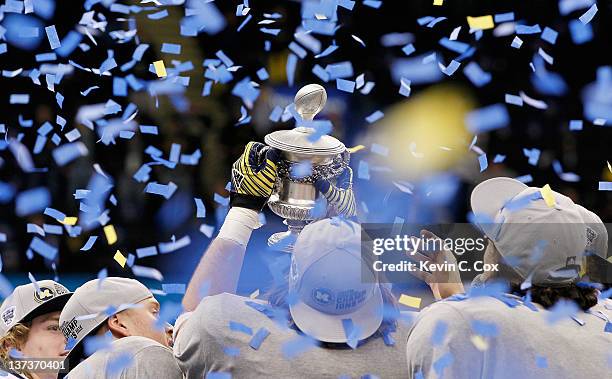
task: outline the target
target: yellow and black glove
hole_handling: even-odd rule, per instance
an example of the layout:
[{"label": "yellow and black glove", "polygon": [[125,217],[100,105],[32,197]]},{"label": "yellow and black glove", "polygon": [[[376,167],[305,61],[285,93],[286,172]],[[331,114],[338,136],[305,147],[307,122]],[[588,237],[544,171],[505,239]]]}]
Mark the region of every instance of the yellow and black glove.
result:
[{"label": "yellow and black glove", "polygon": [[232,185],[230,199],[230,205],[233,206],[252,209],[260,211],[266,203],[272,192],[277,176],[277,164],[280,157],[279,151],[261,143],[255,142],[249,142],[240,158],[233,164],[232,169],[231,181]]},{"label": "yellow and black glove", "polygon": [[353,175],[351,167],[347,167],[338,178],[335,185],[324,179],[320,179],[315,182],[315,186],[319,192],[321,192],[328,202],[328,217],[339,215],[348,218],[356,216],[356,205],[354,193],[352,189],[352,179]]}]

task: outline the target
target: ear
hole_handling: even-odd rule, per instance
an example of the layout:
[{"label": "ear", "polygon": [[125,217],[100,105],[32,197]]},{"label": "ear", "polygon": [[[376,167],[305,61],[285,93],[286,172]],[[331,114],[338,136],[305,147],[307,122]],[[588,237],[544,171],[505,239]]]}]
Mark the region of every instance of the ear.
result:
[{"label": "ear", "polygon": [[128,327],[125,322],[125,318],[119,313],[118,314],[114,314],[107,320],[107,324],[110,331],[113,336],[117,338],[121,338],[126,337],[131,335]]}]

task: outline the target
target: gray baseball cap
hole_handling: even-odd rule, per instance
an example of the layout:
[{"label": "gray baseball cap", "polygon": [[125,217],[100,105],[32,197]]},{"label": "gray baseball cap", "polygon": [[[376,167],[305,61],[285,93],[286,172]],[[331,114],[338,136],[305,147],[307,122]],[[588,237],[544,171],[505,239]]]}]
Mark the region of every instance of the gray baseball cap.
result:
[{"label": "gray baseball cap", "polygon": [[554,200],[554,206],[549,206],[544,198],[543,189],[536,187],[530,187],[515,179],[504,177],[499,177],[484,181],[475,187],[471,196],[471,206],[477,220],[487,220],[477,222],[509,265],[524,279],[530,278],[533,284],[560,285],[572,283],[578,279],[581,259],[590,248],[598,255],[605,255],[607,248],[607,233],[602,222],[595,214],[576,204],[568,197],[551,190],[550,195]]},{"label": "gray baseball cap", "polygon": [[71,345],[72,349],[77,346],[80,342],[112,315],[129,308],[145,299],[154,297],[149,289],[137,280],[119,277],[107,277],[109,278],[91,280],[78,288],[62,310],[60,317],[60,328],[66,338],[75,341]]},{"label": "gray baseball cap", "polygon": [[62,310],[62,309],[72,294],[66,287],[52,280],[40,280],[35,283],[30,283],[25,285],[17,286],[9,297],[7,297],[0,308],[0,333],[4,337],[15,324],[29,321],[36,317],[44,314]]},{"label": "gray baseball cap", "polygon": [[367,269],[362,270],[361,249],[361,228],[357,223],[344,220],[324,219],[305,226],[297,239],[292,257],[289,279],[289,290],[296,295],[296,302],[290,302],[289,309],[295,324],[305,333],[320,341],[338,343],[348,342],[347,331],[344,326],[348,321],[356,327],[357,340],[366,339],[377,331],[383,321],[383,299],[377,278],[371,270]]}]

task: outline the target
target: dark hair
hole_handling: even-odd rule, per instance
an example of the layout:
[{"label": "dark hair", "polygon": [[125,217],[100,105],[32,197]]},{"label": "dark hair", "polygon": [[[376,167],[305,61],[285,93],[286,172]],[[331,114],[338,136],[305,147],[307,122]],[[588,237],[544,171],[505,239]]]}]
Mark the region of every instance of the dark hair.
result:
[{"label": "dark hair", "polygon": [[546,309],[550,308],[562,299],[570,300],[576,303],[581,309],[585,311],[598,303],[597,289],[590,286],[583,286],[576,284],[572,284],[561,287],[547,287],[532,285],[530,289],[520,290],[520,284],[513,283],[511,286],[512,293],[521,296],[525,296],[528,291],[531,295],[531,301],[540,304]]},{"label": "dark hair", "polygon": [[[382,295],[384,311],[383,312],[383,319],[381,324],[377,331],[371,336],[359,343],[365,343],[370,340],[375,338],[382,337],[387,334],[395,331],[397,326],[397,320],[400,314],[397,300],[390,290],[387,286],[379,285]],[[299,330],[292,319],[287,301],[288,291],[288,281],[286,280],[281,283],[271,288],[264,297],[266,298],[271,306],[285,310],[288,320],[289,327]],[[329,343],[320,341],[321,346],[328,348],[338,348],[338,346],[345,344]]]}]

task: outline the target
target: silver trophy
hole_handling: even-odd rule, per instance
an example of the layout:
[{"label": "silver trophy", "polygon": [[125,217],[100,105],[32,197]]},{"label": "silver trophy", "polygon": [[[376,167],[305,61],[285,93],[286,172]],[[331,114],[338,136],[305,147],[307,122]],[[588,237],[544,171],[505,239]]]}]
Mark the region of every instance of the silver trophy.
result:
[{"label": "silver trophy", "polygon": [[[281,151],[281,160],[278,165],[278,176],[271,196],[268,201],[269,208],[276,214],[285,219],[284,223],[289,227],[287,231],[273,234],[268,240],[268,245],[286,252],[292,252],[295,240],[300,232],[307,224],[315,219],[313,211],[319,195],[314,185],[315,181],[319,179],[327,179],[333,182],[349,164],[349,155],[344,144],[335,138],[325,134],[312,142],[311,136],[315,129],[307,127],[299,126],[291,130],[276,131],[265,136],[266,144]],[[327,99],[326,90],[322,86],[315,84],[310,84],[301,88],[296,95],[294,101],[296,110],[304,120],[312,120],[324,107]],[[292,167],[307,160],[312,166],[311,174],[305,177],[294,177]]]}]

